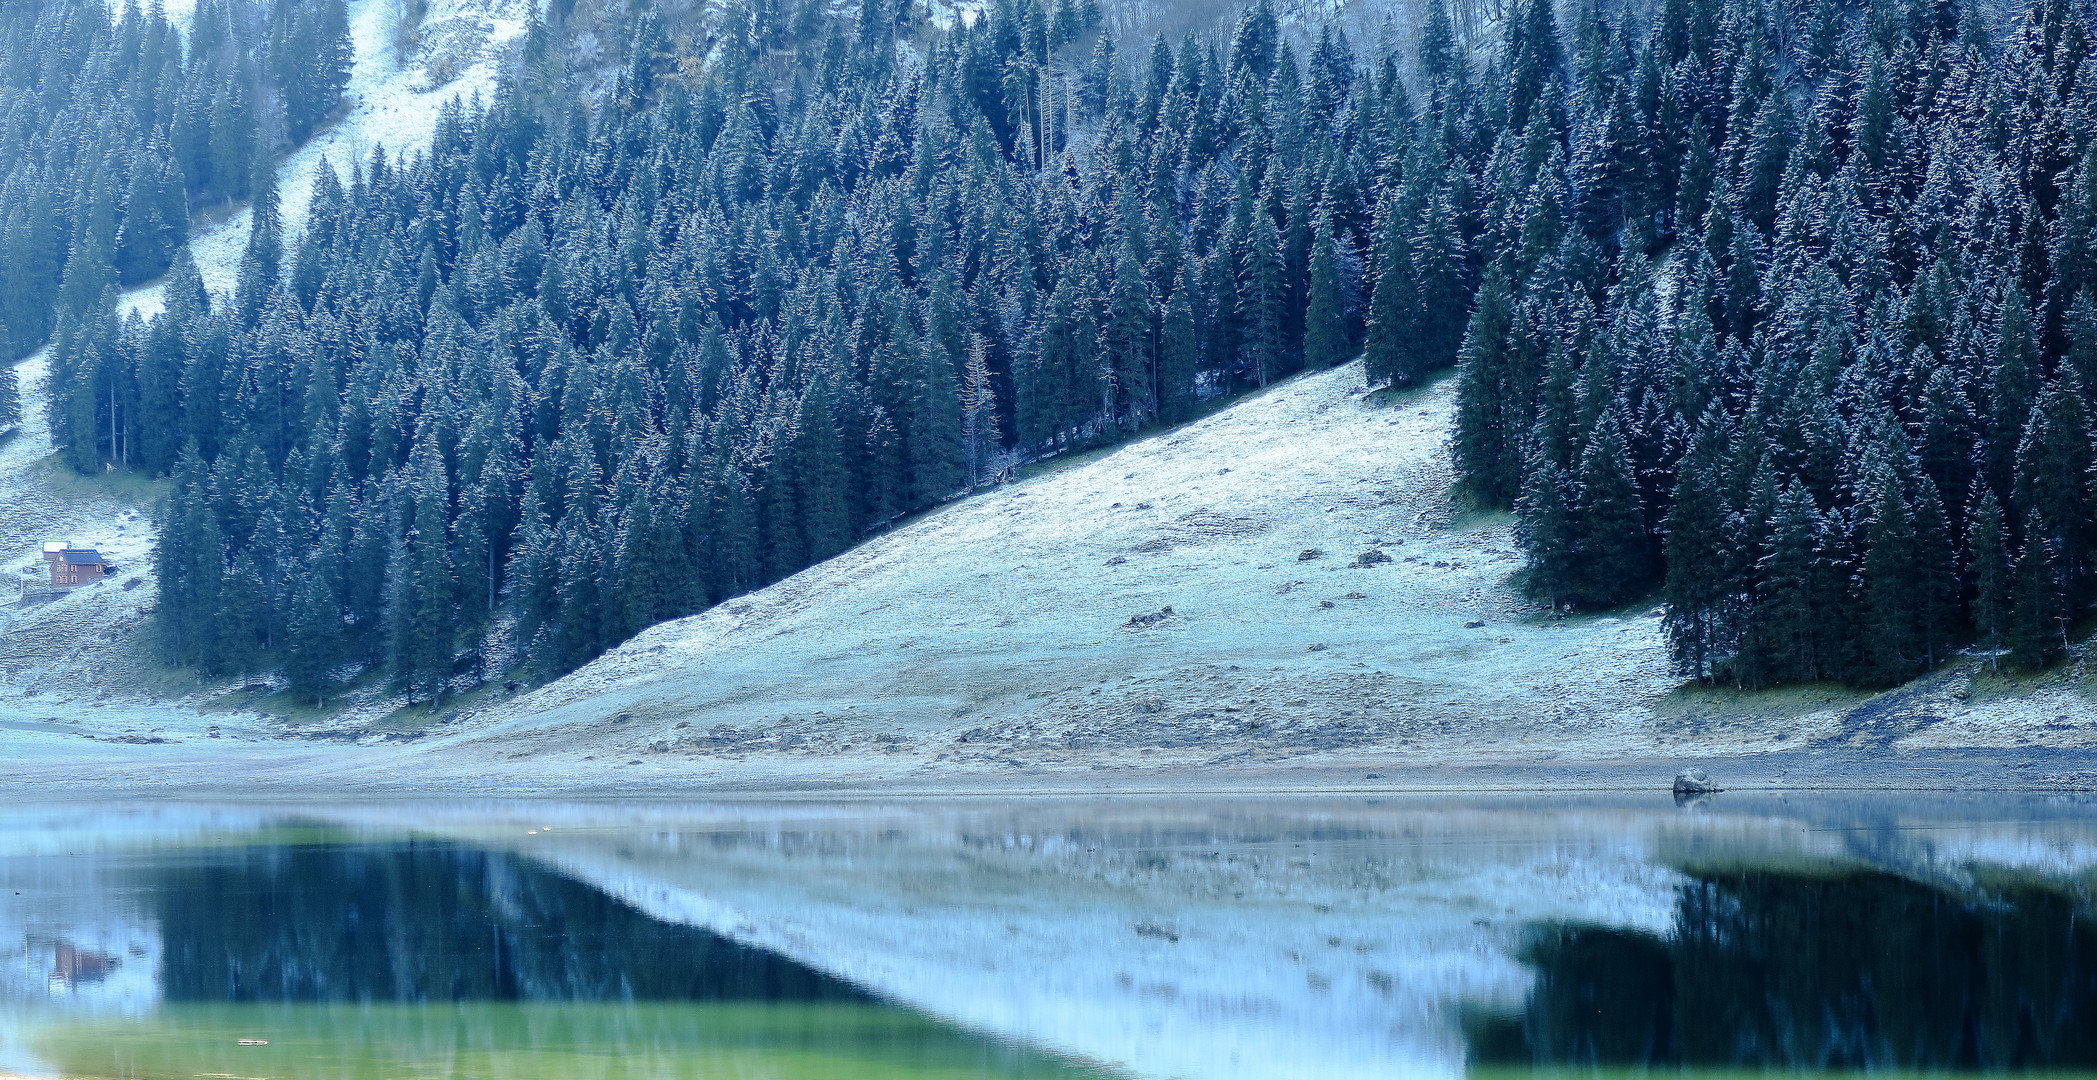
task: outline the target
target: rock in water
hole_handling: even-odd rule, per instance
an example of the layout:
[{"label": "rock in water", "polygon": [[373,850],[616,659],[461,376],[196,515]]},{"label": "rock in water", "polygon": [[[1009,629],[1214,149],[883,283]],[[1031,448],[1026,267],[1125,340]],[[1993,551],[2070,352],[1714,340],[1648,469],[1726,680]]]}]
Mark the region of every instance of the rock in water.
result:
[{"label": "rock in water", "polygon": [[1710,794],[1721,790],[1702,769],[1690,768],[1678,772],[1673,781],[1672,791],[1676,797]]}]

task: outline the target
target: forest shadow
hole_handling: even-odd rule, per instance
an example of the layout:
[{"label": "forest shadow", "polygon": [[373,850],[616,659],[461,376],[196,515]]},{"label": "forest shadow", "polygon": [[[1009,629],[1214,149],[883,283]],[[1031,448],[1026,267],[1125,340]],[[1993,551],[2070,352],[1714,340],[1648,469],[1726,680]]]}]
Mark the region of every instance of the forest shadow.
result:
[{"label": "forest shadow", "polygon": [[1615,927],[1569,924],[1531,926],[1520,957],[1535,973],[1534,987],[1522,1009],[1501,1015],[1474,1011],[1463,1019],[1470,1059],[1483,1068],[1834,1070],[1888,1069],[1973,1072],[2097,1069],[2097,932],[2086,898],[2039,880],[2004,881],[1968,892],[1918,882],[1874,869],[1696,869],[1677,891],[1674,925],[1666,937]]}]

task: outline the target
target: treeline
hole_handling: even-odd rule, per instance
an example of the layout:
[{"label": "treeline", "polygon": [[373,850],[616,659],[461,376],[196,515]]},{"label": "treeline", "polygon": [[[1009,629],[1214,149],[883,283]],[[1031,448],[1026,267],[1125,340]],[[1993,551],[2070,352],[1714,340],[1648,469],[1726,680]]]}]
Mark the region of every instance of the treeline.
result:
[{"label": "treeline", "polygon": [[[1343,35],[1326,30],[1299,56],[1264,1],[1246,13],[1227,42],[1190,38],[1121,56],[1092,5],[1006,0],[951,33],[926,26],[911,4],[872,0],[844,18],[807,3],[728,8],[708,37],[676,43],[645,13],[614,87],[592,99],[561,72],[560,26],[534,24],[492,102],[445,112],[427,153],[323,169],[302,235],[283,236],[267,189],[235,296],[207,298],[192,267],[176,263],[164,314],[149,322],[96,318],[63,343],[62,439],[71,460],[175,477],[161,527],[158,623],[170,659],[218,674],[281,668],[298,691],[321,699],[358,672],[382,672],[420,701],[519,661],[543,677],[575,667],[643,627],[761,586],[1030,459],[1187,418],[1201,401],[1352,355],[1365,332],[1376,206],[1444,145],[1422,130],[1392,54],[1362,64]],[[1439,305],[1444,335],[1461,334],[1462,309]]]},{"label": "treeline", "polygon": [[1418,209],[1400,200],[1379,264],[1424,260],[1439,215],[1454,211],[1470,324],[1437,358],[1461,360],[1455,450],[1466,482],[1484,504],[1518,509],[1530,593],[1557,606],[1600,610],[1660,592],[1673,654],[1685,674],[1749,686],[1827,679],[1886,686],[1974,644],[2034,669],[2057,661],[2097,592],[2089,389],[2097,378],[2097,160],[2089,15],[2066,0],[2040,0],[2003,15],[1946,0],[1663,0],[1648,21],[1585,7],[1562,33],[1549,0],[1525,0],[1484,77],[1423,53],[1421,97],[1452,103],[1447,177]]},{"label": "treeline", "polygon": [[254,174],[277,152],[301,141],[338,105],[352,59],[343,0],[200,0],[187,36],[169,23],[158,3],[143,13],[131,0],[119,11],[94,0],[0,4],[0,360],[12,362],[47,342],[63,318],[87,319],[108,308],[110,290],[159,278],[188,239],[191,209],[247,198]]}]

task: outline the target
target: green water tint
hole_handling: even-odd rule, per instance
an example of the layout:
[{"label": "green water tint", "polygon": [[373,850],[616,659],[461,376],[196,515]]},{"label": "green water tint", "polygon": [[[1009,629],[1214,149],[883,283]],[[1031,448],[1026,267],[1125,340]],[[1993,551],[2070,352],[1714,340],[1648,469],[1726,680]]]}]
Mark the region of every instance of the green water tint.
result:
[{"label": "green water tint", "polygon": [[[998,1078],[1089,1080],[1113,1075],[1024,1048],[968,1034],[898,1007],[860,1003],[477,1002],[452,1004],[187,1004],[164,1006],[145,1019],[74,1022],[47,1028],[30,1045],[63,1076],[80,1080],[623,1080],[983,1080]],[[241,1039],[267,1040],[267,1046],[239,1045]]]}]

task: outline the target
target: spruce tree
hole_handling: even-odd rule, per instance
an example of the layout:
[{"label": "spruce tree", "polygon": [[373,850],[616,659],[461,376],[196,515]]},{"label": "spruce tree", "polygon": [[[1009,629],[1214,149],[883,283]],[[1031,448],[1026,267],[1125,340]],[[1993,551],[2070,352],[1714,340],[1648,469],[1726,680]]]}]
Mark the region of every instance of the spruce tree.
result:
[{"label": "spruce tree", "polygon": [[1863,656],[1864,679],[1869,682],[1890,686],[1920,669],[1925,652],[1919,633],[1917,603],[1924,596],[1924,573],[1914,522],[1898,476],[1887,470],[1874,480],[1875,494],[1869,505],[1869,519],[1863,530],[1865,549],[1862,567],[1862,636],[1858,644]]},{"label": "spruce tree", "polygon": [[1992,490],[1983,487],[1969,516],[1967,566],[1973,589],[1972,620],[1980,647],[1992,654],[2006,648],[2011,624],[2011,607],[2015,590],[2010,545],[2001,510]]},{"label": "spruce tree", "polygon": [[1329,225],[1322,215],[1309,269],[1308,300],[1304,318],[1305,325],[1303,351],[1305,367],[1315,371],[1334,366],[1346,359],[1351,350],[1338,278],[1336,246],[1328,230]]},{"label": "spruce tree", "polygon": [[1386,205],[1379,228],[1382,235],[1378,253],[1378,272],[1371,300],[1367,340],[1364,352],[1366,377],[1372,385],[1390,383],[1405,385],[1412,375],[1407,369],[1408,341],[1418,332],[1417,317],[1421,302],[1414,261],[1413,237],[1395,206]]},{"label": "spruce tree", "polygon": [[1676,669],[1702,682],[1715,676],[1717,663],[1725,655],[1731,632],[1730,609],[1734,591],[1727,564],[1726,506],[1722,479],[1728,433],[1716,411],[1706,415],[1694,437],[1666,520],[1664,598],[1667,608],[1664,624]]},{"label": "spruce tree", "polygon": [[1487,507],[1509,506],[1520,487],[1519,431],[1523,428],[1514,403],[1513,308],[1513,289],[1506,276],[1496,269],[1488,273],[1469,323],[1459,361],[1456,422],[1450,445],[1458,467],[1476,497]]},{"label": "spruce tree", "polygon": [[2065,584],[2053,542],[2046,536],[2043,520],[2034,511],[2026,516],[2025,537],[2014,567],[2009,616],[2004,638],[2013,666],[2032,672],[2054,664],[2062,655],[2068,618]]},{"label": "spruce tree", "polygon": [[1649,585],[1648,540],[1639,495],[1622,429],[1614,409],[1606,410],[1581,455],[1575,504],[1580,539],[1575,549],[1579,567],[1573,577],[1571,599],[1581,607],[1593,609],[1613,606],[1635,597]]},{"label": "spruce tree", "polygon": [[1581,535],[1575,512],[1566,495],[1572,484],[1555,462],[1545,457],[1532,466],[1520,503],[1518,535],[1528,559],[1523,578],[1525,591],[1533,598],[1547,603],[1555,610],[1575,596],[1580,568],[1576,563]]}]

